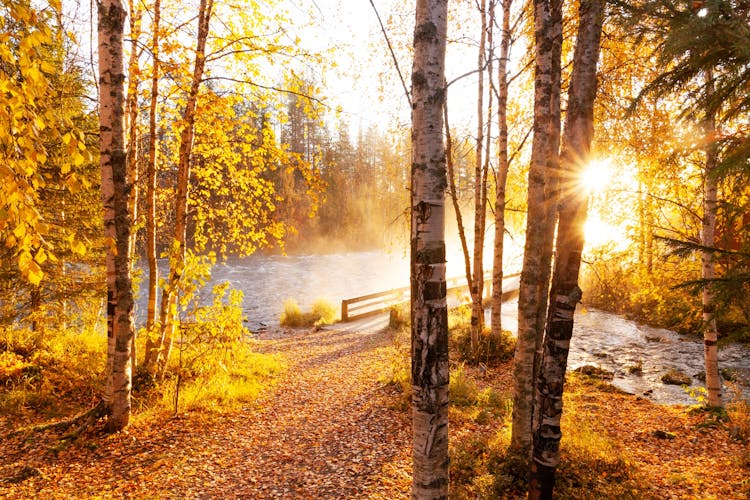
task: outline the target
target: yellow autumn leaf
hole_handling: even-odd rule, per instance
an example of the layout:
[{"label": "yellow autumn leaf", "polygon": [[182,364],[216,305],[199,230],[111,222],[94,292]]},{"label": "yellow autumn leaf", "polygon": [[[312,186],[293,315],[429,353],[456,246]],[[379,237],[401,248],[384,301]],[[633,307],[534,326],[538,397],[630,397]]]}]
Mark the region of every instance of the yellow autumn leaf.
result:
[{"label": "yellow autumn leaf", "polygon": [[34,257],[34,259],[38,264],[42,265],[47,259],[47,254],[44,249],[40,249],[36,254]]},{"label": "yellow autumn leaf", "polygon": [[76,254],[81,255],[85,255],[86,251],[86,246],[79,240],[72,240],[70,246],[71,246],[71,250]]},{"label": "yellow autumn leaf", "polygon": [[[29,264],[26,270],[26,276],[29,282],[36,286],[38,286],[43,278],[44,274],[40,267],[37,263],[32,260]],[[22,272],[24,271],[22,268]]]}]

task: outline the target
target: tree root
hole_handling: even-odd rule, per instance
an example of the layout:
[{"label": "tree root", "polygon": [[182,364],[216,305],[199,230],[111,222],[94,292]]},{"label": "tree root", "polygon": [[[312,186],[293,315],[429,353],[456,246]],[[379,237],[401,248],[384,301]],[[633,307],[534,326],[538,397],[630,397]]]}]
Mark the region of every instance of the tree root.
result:
[{"label": "tree root", "polygon": [[24,433],[30,434],[43,432],[51,430],[57,432],[62,432],[70,428],[75,426],[75,429],[59,438],[64,441],[74,440],[82,434],[86,430],[108,414],[107,404],[101,399],[94,407],[88,410],[68,419],[56,422],[38,425],[19,429],[8,434],[8,438],[14,437]]}]

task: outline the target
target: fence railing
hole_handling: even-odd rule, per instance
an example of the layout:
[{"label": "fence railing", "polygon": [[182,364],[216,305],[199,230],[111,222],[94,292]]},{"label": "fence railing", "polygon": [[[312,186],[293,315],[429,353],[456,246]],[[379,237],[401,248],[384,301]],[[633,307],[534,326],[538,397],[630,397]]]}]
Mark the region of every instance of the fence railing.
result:
[{"label": "fence railing", "polygon": [[[346,322],[386,312],[393,306],[408,302],[410,298],[410,287],[403,287],[342,300],[341,305],[341,321]],[[518,284],[516,278],[520,277],[520,272],[503,277],[503,301],[507,300],[517,294]],[[464,277],[455,277],[446,279],[447,292],[452,292],[459,299],[459,303],[464,302],[459,295],[464,288],[468,298],[468,286]],[[490,297],[492,281],[491,273],[486,273],[484,281],[484,297]]]}]

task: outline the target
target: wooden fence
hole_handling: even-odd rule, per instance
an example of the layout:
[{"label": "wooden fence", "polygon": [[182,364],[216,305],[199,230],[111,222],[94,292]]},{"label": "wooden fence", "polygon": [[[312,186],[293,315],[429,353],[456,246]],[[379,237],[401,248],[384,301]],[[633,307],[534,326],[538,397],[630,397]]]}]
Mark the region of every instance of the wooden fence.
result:
[{"label": "wooden fence", "polygon": [[[341,321],[346,322],[386,312],[393,306],[406,303],[410,300],[410,287],[403,287],[390,290],[342,300],[341,305]],[[446,280],[447,291],[453,293],[460,303],[467,302],[461,298],[462,291],[468,297],[468,288],[465,277],[453,277]],[[520,277],[520,273],[504,276],[503,283],[503,301],[507,300],[517,294],[518,286],[516,278]],[[486,273],[484,283],[484,297],[489,297],[491,292],[492,278],[491,273]]]}]

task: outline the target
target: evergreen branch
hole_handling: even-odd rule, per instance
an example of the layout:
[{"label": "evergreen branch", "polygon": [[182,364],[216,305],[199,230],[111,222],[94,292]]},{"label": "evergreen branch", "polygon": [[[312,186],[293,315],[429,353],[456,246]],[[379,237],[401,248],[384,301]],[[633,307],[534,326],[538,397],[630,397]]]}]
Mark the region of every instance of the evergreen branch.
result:
[{"label": "evergreen branch", "polygon": [[670,255],[681,256],[686,256],[694,252],[708,252],[713,254],[737,256],[750,258],[750,253],[718,248],[717,247],[707,246],[699,243],[662,236],[658,235],[654,235],[654,238],[665,242],[671,249]]}]

